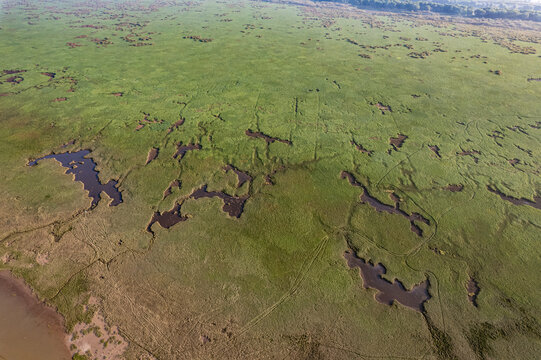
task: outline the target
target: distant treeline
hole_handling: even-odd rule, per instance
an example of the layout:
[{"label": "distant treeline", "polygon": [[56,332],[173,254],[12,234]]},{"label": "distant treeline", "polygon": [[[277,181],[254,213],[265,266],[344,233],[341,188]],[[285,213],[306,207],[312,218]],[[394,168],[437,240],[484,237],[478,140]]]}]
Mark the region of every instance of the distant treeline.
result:
[{"label": "distant treeline", "polygon": [[400,0],[314,0],[317,1],[329,1],[345,3],[361,7],[376,9],[410,11],[427,11],[449,15],[455,15],[478,18],[506,19],[521,20],[528,20],[541,22],[541,12],[533,10],[521,10],[489,7],[481,8],[477,8],[459,4],[450,4],[428,1]]}]

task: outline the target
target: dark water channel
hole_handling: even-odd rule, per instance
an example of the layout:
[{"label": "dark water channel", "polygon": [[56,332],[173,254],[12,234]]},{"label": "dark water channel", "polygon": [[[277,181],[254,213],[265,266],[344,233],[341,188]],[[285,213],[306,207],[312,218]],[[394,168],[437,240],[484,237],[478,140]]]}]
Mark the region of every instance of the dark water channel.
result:
[{"label": "dark water channel", "polygon": [[63,167],[67,168],[66,174],[74,174],[74,181],[78,181],[83,183],[84,187],[92,201],[91,207],[95,207],[101,199],[101,193],[104,192],[112,199],[109,205],[114,207],[122,202],[122,196],[117,187],[118,183],[115,179],[104,184],[100,182],[96,168],[96,164],[91,157],[86,157],[90,154],[90,150],[82,150],[77,152],[67,152],[59,154],[53,154],[42,157],[28,163],[28,166],[35,166],[40,161],[48,159],[54,159],[61,163]]}]

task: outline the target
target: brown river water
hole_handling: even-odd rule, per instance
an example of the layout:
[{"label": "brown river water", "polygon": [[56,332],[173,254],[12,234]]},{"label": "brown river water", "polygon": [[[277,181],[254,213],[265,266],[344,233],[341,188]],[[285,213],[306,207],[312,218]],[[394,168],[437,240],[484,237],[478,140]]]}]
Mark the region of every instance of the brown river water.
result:
[{"label": "brown river water", "polygon": [[28,286],[22,280],[15,278],[9,271],[1,270],[0,275],[0,360],[66,360],[71,359],[70,353],[66,344],[66,337],[63,319],[54,309],[39,301]]}]

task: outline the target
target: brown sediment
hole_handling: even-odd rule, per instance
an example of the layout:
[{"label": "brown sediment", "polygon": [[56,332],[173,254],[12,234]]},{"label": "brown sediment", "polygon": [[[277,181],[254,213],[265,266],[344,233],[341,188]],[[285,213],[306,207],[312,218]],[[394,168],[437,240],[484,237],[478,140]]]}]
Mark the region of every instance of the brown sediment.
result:
[{"label": "brown sediment", "polygon": [[82,46],[81,44],[72,42],[67,42],[66,45],[71,48],[74,48]]},{"label": "brown sediment", "polygon": [[247,129],[245,132],[246,135],[253,138],[257,138],[264,139],[267,143],[268,144],[276,142],[280,142],[288,145],[292,145],[292,142],[288,140],[285,140],[270,136],[258,131],[252,131],[251,129]]},{"label": "brown sediment", "polygon": [[66,97],[58,97],[60,98],[56,98],[51,101],[53,102],[61,102],[66,101],[69,99]]},{"label": "brown sediment", "polygon": [[14,84],[18,84],[22,82],[25,79],[21,76],[13,76],[6,79],[6,82]]},{"label": "brown sediment", "polygon": [[174,130],[178,128],[184,124],[185,120],[183,117],[180,117],[179,120],[178,120],[169,127],[167,133],[170,133]]},{"label": "brown sediment", "polygon": [[467,282],[466,287],[468,294],[468,298],[471,304],[475,306],[476,307],[478,306],[477,301],[477,297],[479,293],[480,289],[476,280],[470,276]]},{"label": "brown sediment", "polygon": [[530,127],[534,129],[541,129],[541,121],[538,121],[534,124],[529,124]]},{"label": "brown sediment", "polygon": [[383,104],[379,102],[375,104],[372,104],[377,107],[381,112],[383,114],[385,114],[387,112],[392,112],[391,107],[387,105],[383,105]]},{"label": "brown sediment", "polygon": [[180,190],[181,184],[180,180],[176,179],[172,181],[163,193],[163,197],[162,200],[163,200],[172,194],[172,189],[175,188],[179,188]]},{"label": "brown sediment", "polygon": [[363,153],[365,153],[369,156],[371,156],[373,153],[373,151],[365,149],[362,145],[357,143],[353,140],[351,140],[350,143],[351,145],[355,146],[355,148],[359,151]]},{"label": "brown sediment", "polygon": [[0,93],[0,97],[8,96],[12,94],[10,93]]},{"label": "brown sediment", "polygon": [[463,190],[464,186],[465,185],[459,184],[450,184],[445,187],[442,189],[452,192],[460,192]]},{"label": "brown sediment", "polygon": [[510,165],[514,166],[520,163],[520,160],[516,158],[512,158],[514,159],[509,159],[508,161]]},{"label": "brown sediment", "polygon": [[124,93],[122,92],[113,92],[112,95],[118,97],[122,97]]},{"label": "brown sediment", "polygon": [[106,37],[102,39],[96,38],[91,39],[90,41],[95,43],[96,45],[100,45],[105,46],[113,44],[113,42],[109,39]]},{"label": "brown sediment", "polygon": [[386,268],[380,263],[373,265],[360,258],[350,249],[344,253],[344,257],[347,261],[348,267],[352,269],[356,267],[359,268],[360,275],[363,281],[363,287],[366,289],[371,288],[378,291],[375,295],[375,299],[382,304],[391,305],[396,301],[409,308],[419,312],[424,312],[424,304],[430,297],[428,290],[429,283],[428,279],[419,284],[415,285],[409,290],[405,289],[404,285],[399,280],[395,279],[392,283],[381,276],[386,273]]},{"label": "brown sediment", "polygon": [[533,197],[533,201],[529,199],[521,198],[517,198],[510,196],[506,195],[502,192],[496,188],[493,187],[489,185],[487,185],[487,190],[492,193],[499,195],[501,199],[510,202],[515,205],[525,205],[530,206],[536,209],[540,209],[541,211],[541,196],[535,196]]},{"label": "brown sediment", "polygon": [[430,56],[430,52],[426,51],[422,51],[424,52],[410,52],[408,55],[409,57],[417,59],[424,59]]},{"label": "brown sediment", "polygon": [[186,35],[188,36],[183,36],[183,39],[190,39],[198,42],[207,43],[212,41],[214,39],[210,38],[202,38],[201,36],[197,35]]},{"label": "brown sediment", "polygon": [[436,145],[428,145],[429,149],[439,158],[441,158],[440,152],[439,154],[440,148]]},{"label": "brown sediment", "polygon": [[365,186],[358,182],[352,174],[346,171],[341,171],[341,179],[347,179],[352,186],[360,187],[363,191],[360,197],[361,202],[370,206],[378,212],[385,212],[391,214],[399,215],[407,219],[410,223],[410,230],[420,237],[422,237],[422,229],[415,222],[422,222],[428,225],[430,224],[429,220],[425,218],[419,213],[413,212],[409,214],[399,208],[399,197],[394,197],[392,198],[395,202],[394,206],[383,203],[374,197],[371,196]]},{"label": "brown sediment", "polygon": [[[95,311],[92,318],[89,322],[81,322],[76,324],[73,329],[72,334],[69,339],[70,348],[72,351],[73,359],[82,357],[86,358],[114,360],[124,358],[123,354],[128,346],[128,342],[122,337],[117,326],[109,326],[105,321],[104,317],[99,311]],[[96,305],[99,301],[91,296],[88,304]],[[84,311],[91,311],[87,306]]]},{"label": "brown sediment", "polygon": [[163,120],[159,120],[159,119],[155,117],[152,119],[150,119],[150,114],[148,113],[142,112],[143,116],[143,119],[138,122],[138,125],[137,125],[135,130],[137,131],[143,128],[145,125],[150,124],[159,124],[163,123]]},{"label": "brown sediment", "polygon": [[3,269],[0,273],[0,318],[3,326],[0,326],[0,358],[11,359],[69,360],[71,356],[65,340],[67,335],[64,326],[64,319],[54,309],[38,299],[29,286],[22,280],[17,278],[10,272]]},{"label": "brown sediment", "polygon": [[389,143],[393,148],[396,152],[399,148],[401,148],[404,142],[408,137],[407,135],[399,134],[398,133],[397,137],[390,137],[389,142]]},{"label": "brown sediment", "polygon": [[476,164],[477,164],[479,159],[476,155],[480,155],[481,153],[481,152],[476,150],[472,150],[464,151],[464,150],[460,152],[455,153],[460,156],[471,156]]},{"label": "brown sediment", "polygon": [[199,144],[193,144],[193,143],[186,145],[182,145],[182,141],[177,144],[177,150],[175,154],[174,153],[173,158],[178,159],[180,162],[184,156],[187,151],[198,150],[199,150],[203,147]]},{"label": "brown sediment", "polygon": [[95,207],[101,199],[101,193],[104,192],[112,199],[109,206],[115,206],[122,203],[122,196],[117,186],[119,182],[112,180],[104,184],[100,182],[96,168],[96,164],[92,158],[86,156],[90,154],[90,150],[82,150],[77,152],[68,152],[48,155],[29,162],[27,166],[35,166],[39,161],[47,159],[54,159],[61,163],[61,165],[67,169],[65,173],[74,175],[74,180],[83,183],[84,190],[88,191],[88,196],[92,199],[91,208]]},{"label": "brown sediment", "polygon": [[240,170],[234,166],[230,164],[224,167],[224,171],[233,171],[237,176],[238,181],[237,184],[237,188],[240,188],[244,183],[252,181],[252,177],[248,174]]},{"label": "brown sediment", "polygon": [[241,216],[246,201],[249,197],[249,195],[245,195],[237,197],[232,196],[224,193],[224,192],[213,191],[209,192],[207,190],[207,185],[203,185],[202,187],[194,191],[189,197],[194,199],[218,197],[223,201],[223,205],[222,210],[230,215],[230,216],[238,218]]},{"label": "brown sediment", "polygon": [[15,74],[27,72],[27,70],[21,70],[15,69],[17,70],[3,70],[3,74],[7,74],[5,75],[11,74]]},{"label": "brown sediment", "polygon": [[61,145],[61,148],[65,148],[69,146],[74,145],[76,140],[74,139],[71,140]]},{"label": "brown sediment", "polygon": [[159,149],[154,147],[150,149],[148,153],[147,158],[145,165],[149,164],[152,161],[157,158],[157,157],[159,153]]},{"label": "brown sediment", "polygon": [[266,174],[264,177],[265,184],[268,185],[274,185],[274,182],[271,175],[270,174]]},{"label": "brown sediment", "polygon": [[162,212],[155,212],[152,217],[148,225],[146,230],[151,233],[153,233],[152,229],[152,225],[157,222],[161,227],[167,229],[175,225],[180,222],[188,220],[188,217],[181,215],[180,211],[181,209],[182,203],[176,203],[171,210]]},{"label": "brown sediment", "polygon": [[51,80],[55,78],[56,74],[57,73],[51,72],[41,72],[41,75],[48,76],[50,79]]}]

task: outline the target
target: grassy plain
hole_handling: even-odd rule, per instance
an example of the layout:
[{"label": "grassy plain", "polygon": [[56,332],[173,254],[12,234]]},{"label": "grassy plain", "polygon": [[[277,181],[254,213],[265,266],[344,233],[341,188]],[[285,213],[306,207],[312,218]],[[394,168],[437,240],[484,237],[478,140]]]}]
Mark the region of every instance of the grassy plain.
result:
[{"label": "grassy plain", "polygon": [[[125,359],[295,358],[534,359],[541,351],[541,292],[535,279],[539,271],[541,210],[533,206],[513,204],[486,190],[489,185],[511,197],[531,199],[540,195],[541,80],[540,60],[541,30],[518,28],[535,25],[493,22],[477,25],[440,19],[363,11],[342,5],[280,4],[247,1],[119,2],[3,2],[0,17],[0,70],[27,70],[0,76],[0,196],[0,265],[25,278],[40,296],[57,307],[65,317],[69,332],[78,322],[90,322],[92,311],[85,310],[91,296],[99,299],[99,310],[129,344]],[[388,307],[374,300],[374,289],[364,289],[358,272],[348,268],[342,254],[351,246],[361,258],[386,265],[388,280],[399,279],[408,288],[428,278],[430,297],[422,314],[397,304]],[[118,178],[124,202],[111,208],[106,197],[93,210],[80,182],[73,182],[57,161],[49,160],[29,168],[26,162],[50,153],[91,149],[102,182]],[[343,170],[351,172],[381,203],[392,204],[388,193],[395,192],[405,212],[418,212],[430,221],[419,238],[402,216],[378,212],[359,201],[360,190],[339,177]],[[218,198],[193,200],[188,196],[202,185],[234,196],[250,195],[239,219],[228,216]],[[145,230],[154,212],[169,211],[176,202],[182,203],[181,213],[189,218],[167,229],[154,224],[151,233]],[[177,142],[201,144],[201,150],[188,151],[181,161],[173,159]],[[222,170],[230,163],[254,179],[237,189],[235,173]],[[480,285],[476,308],[469,300],[466,286],[470,276]],[[246,136],[246,129],[291,141],[291,145]],[[512,53],[509,43],[534,49],[536,54]],[[401,133],[408,137],[396,151],[388,141]],[[163,200],[163,191],[177,178],[182,185]],[[158,158],[144,165],[150,148],[159,148]],[[444,190],[451,184],[464,185],[460,192]],[[25,78],[18,84],[6,81],[15,74]],[[372,152],[371,156],[356,149],[351,140]],[[186,120],[177,129],[167,131],[180,117]],[[391,107],[383,115],[377,104]],[[429,146],[439,147],[439,157]]]}]

